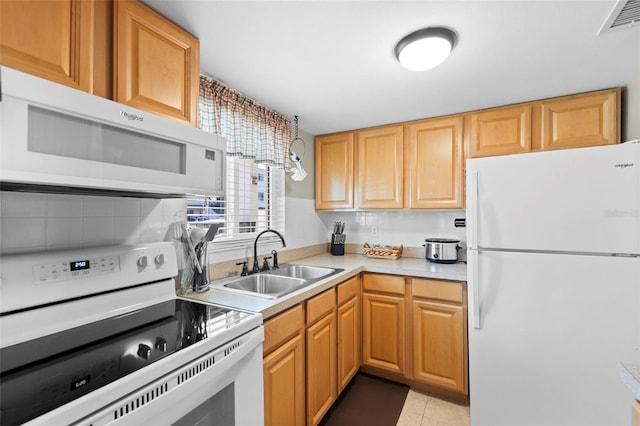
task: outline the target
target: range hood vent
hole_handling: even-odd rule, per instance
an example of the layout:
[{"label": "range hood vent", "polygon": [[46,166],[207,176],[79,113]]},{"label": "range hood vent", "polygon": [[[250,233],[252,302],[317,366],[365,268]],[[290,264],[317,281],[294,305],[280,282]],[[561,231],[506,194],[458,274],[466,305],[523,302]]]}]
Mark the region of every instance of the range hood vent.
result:
[{"label": "range hood vent", "polygon": [[635,25],[640,25],[640,0],[618,0],[609,15],[607,19],[597,34],[600,34],[622,29],[629,28]]}]

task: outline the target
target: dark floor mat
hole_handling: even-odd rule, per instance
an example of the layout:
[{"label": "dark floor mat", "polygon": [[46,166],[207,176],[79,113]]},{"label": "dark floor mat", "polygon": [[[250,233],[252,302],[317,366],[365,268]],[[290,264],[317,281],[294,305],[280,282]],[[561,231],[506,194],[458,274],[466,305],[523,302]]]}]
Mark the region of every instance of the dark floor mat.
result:
[{"label": "dark floor mat", "polygon": [[320,424],[322,426],[356,426],[360,425],[373,426],[395,426],[399,417],[409,390],[408,386],[389,381],[362,373],[358,373],[343,392],[330,410],[324,417]]}]

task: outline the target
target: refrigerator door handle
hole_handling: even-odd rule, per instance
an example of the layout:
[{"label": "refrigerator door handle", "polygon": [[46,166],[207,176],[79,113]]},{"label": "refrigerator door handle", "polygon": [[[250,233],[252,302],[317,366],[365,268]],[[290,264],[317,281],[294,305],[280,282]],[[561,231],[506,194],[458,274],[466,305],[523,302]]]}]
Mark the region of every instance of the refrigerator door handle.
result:
[{"label": "refrigerator door handle", "polygon": [[468,232],[467,239],[468,239],[467,243],[469,248],[474,249],[478,248],[478,171],[472,171],[467,174],[468,183],[467,194],[467,228]]},{"label": "refrigerator door handle", "polygon": [[476,330],[481,328],[480,318],[479,287],[479,265],[478,258],[479,254],[477,250],[473,249],[468,250],[468,266],[469,270],[468,277],[468,294],[469,304],[471,308],[471,321],[472,325]]}]

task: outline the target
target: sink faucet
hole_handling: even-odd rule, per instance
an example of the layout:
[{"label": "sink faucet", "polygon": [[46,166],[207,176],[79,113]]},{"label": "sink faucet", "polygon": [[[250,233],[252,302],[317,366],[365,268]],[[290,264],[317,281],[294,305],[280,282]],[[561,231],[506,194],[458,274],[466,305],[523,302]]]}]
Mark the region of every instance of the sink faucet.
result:
[{"label": "sink faucet", "polygon": [[281,239],[283,248],[287,246],[284,238],[278,231],[271,229],[266,229],[257,235],[254,241],[254,256],[253,265],[251,273],[256,273],[260,272],[258,259],[257,252],[257,244],[259,237],[268,232],[274,233]]}]

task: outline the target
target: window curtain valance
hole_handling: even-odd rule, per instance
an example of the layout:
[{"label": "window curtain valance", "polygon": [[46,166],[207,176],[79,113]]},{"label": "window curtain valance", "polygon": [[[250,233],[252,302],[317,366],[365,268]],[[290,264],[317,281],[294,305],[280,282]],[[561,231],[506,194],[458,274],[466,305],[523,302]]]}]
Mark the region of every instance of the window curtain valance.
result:
[{"label": "window curtain valance", "polygon": [[291,123],[288,119],[248,98],[217,81],[204,76],[200,76],[199,125],[201,129],[224,136],[227,140],[227,155],[253,159],[257,163],[261,163],[284,168],[288,166],[288,149],[291,138]]}]

